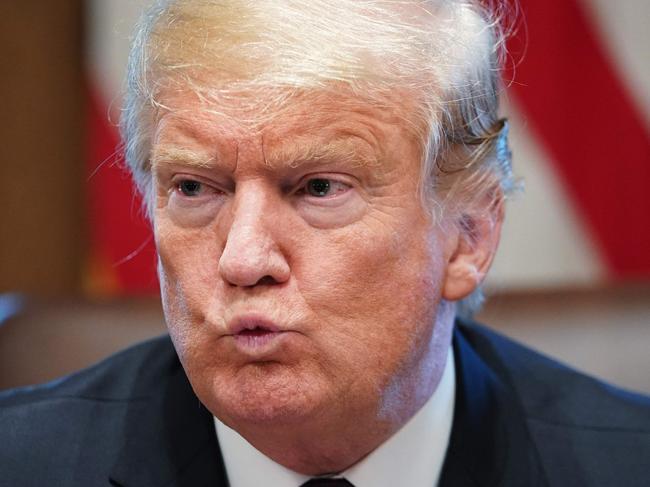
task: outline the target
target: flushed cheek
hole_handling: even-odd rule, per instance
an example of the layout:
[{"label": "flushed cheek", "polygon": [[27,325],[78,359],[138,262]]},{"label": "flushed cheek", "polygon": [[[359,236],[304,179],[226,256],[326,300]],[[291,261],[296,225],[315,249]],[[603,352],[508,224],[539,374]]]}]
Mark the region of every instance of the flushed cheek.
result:
[{"label": "flushed cheek", "polygon": [[155,224],[154,230],[156,245],[161,265],[169,279],[173,281],[178,281],[179,287],[189,298],[192,294],[209,292],[210,288],[214,288],[215,280],[218,270],[218,262],[221,250],[218,237],[210,227],[193,229],[181,228],[176,225],[168,218],[162,217]]},{"label": "flushed cheek", "polygon": [[207,309],[214,304],[219,292],[218,282],[215,278],[217,270],[217,261],[215,255],[214,238],[208,239],[201,235],[202,230],[186,231],[179,231],[164,221],[157,221],[155,228],[156,242],[159,258],[159,274],[161,285],[161,292],[165,309],[165,313],[171,334],[188,339],[191,334],[211,332],[211,330],[203,325]]},{"label": "flushed cheek", "polygon": [[[432,256],[422,243],[423,238],[413,239],[408,237],[413,230],[408,221],[404,226],[379,230],[367,225],[357,225],[354,232],[342,232],[311,239],[313,244],[306,246],[301,256],[299,268],[295,270],[307,302],[315,302],[342,313],[349,311],[373,313],[399,303],[400,297],[409,296],[419,280],[428,286],[431,282]],[[380,307],[370,306],[376,302]]]},{"label": "flushed cheek", "polygon": [[419,333],[434,312],[431,305],[432,298],[436,292],[436,269],[425,249],[412,244],[406,239],[391,232],[384,234],[361,235],[356,238],[346,237],[339,242],[334,241],[312,254],[319,256],[302,271],[303,295],[307,303],[321,322],[321,339],[343,360],[351,359],[361,367],[364,363],[368,366],[389,362],[396,363],[405,350],[412,347],[413,336]]}]

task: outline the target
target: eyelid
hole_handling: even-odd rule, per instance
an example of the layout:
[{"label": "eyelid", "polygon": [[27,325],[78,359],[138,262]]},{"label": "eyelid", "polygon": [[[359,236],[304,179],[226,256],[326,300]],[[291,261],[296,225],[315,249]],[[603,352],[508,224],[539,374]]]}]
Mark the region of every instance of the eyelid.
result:
[{"label": "eyelid", "polygon": [[168,190],[178,192],[180,183],[184,181],[195,181],[201,184],[203,192],[208,191],[215,193],[225,193],[227,192],[214,181],[204,177],[194,174],[182,173],[178,173],[171,176],[170,183]]},{"label": "eyelid", "polygon": [[323,179],[328,180],[332,182],[343,184],[351,188],[355,187],[354,186],[354,182],[352,177],[344,175],[337,173],[314,173],[303,176],[296,185],[296,192],[304,189],[308,181],[316,179]]},{"label": "eyelid", "polygon": [[[301,179],[299,185],[293,194],[297,198],[296,203],[306,208],[323,209],[333,209],[341,206],[354,199],[355,192],[354,190],[357,186],[354,182],[354,178],[349,177],[341,177],[341,174],[334,174],[315,173],[306,176]],[[334,192],[325,196],[316,196],[309,194],[306,185],[308,181],[315,179],[326,179],[335,184],[340,184],[346,187],[341,191],[334,190]]]}]

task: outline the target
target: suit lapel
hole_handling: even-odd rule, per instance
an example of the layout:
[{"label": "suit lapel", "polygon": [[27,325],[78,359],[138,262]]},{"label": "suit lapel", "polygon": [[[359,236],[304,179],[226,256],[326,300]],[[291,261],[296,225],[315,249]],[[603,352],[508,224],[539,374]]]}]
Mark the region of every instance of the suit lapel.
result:
[{"label": "suit lapel", "polygon": [[497,376],[475,350],[476,343],[471,344],[457,327],[454,333],[454,346],[457,383],[456,388],[456,400],[451,437],[440,481],[439,487],[514,486],[545,486],[544,477],[537,457],[536,450],[529,437],[523,413],[514,392]]},{"label": "suit lapel", "polygon": [[127,487],[197,486],[227,487],[228,483],[214,428],[212,416],[202,405],[193,392],[180,364],[176,358],[171,369],[162,373],[158,389],[144,399],[133,402],[125,415],[122,425],[123,448],[110,477],[111,484]]}]

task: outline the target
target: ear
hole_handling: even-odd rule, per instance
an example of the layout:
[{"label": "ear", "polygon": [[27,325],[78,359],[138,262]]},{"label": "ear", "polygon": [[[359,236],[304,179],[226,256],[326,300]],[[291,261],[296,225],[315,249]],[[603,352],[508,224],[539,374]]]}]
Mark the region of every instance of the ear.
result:
[{"label": "ear", "polygon": [[492,262],[498,246],[501,228],[504,216],[503,198],[501,194],[494,198],[489,205],[476,212],[462,214],[456,224],[458,230],[456,246],[452,251],[447,264],[447,270],[441,296],[450,301],[456,301],[464,298],[470,294],[480,285],[488,271]]}]

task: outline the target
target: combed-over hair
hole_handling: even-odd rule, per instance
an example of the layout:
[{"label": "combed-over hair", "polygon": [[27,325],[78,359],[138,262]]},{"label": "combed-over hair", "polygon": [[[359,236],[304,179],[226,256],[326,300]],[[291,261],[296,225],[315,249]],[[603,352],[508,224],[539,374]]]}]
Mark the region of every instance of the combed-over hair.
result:
[{"label": "combed-over hair", "polygon": [[[146,202],[150,202],[151,182],[150,164],[151,140],[157,110],[164,110],[160,96],[162,92],[190,92],[210,110],[229,112],[243,107],[251,124],[263,124],[291,103],[292,98],[313,90],[336,93],[343,84],[355,95],[372,103],[386,104],[396,92],[410,94],[416,107],[404,116],[404,123],[413,130],[421,144],[422,162],[421,193],[433,216],[441,218],[443,213],[453,213],[460,225],[468,212],[486,208],[515,187],[507,141],[507,124],[498,118],[499,67],[503,57],[504,34],[500,21],[501,10],[496,3],[490,9],[486,1],[444,0],[159,0],[143,16],[137,26],[129,61],[125,102],[121,123],[126,162]],[[480,292],[463,301],[466,308],[475,308],[481,302]]]}]

